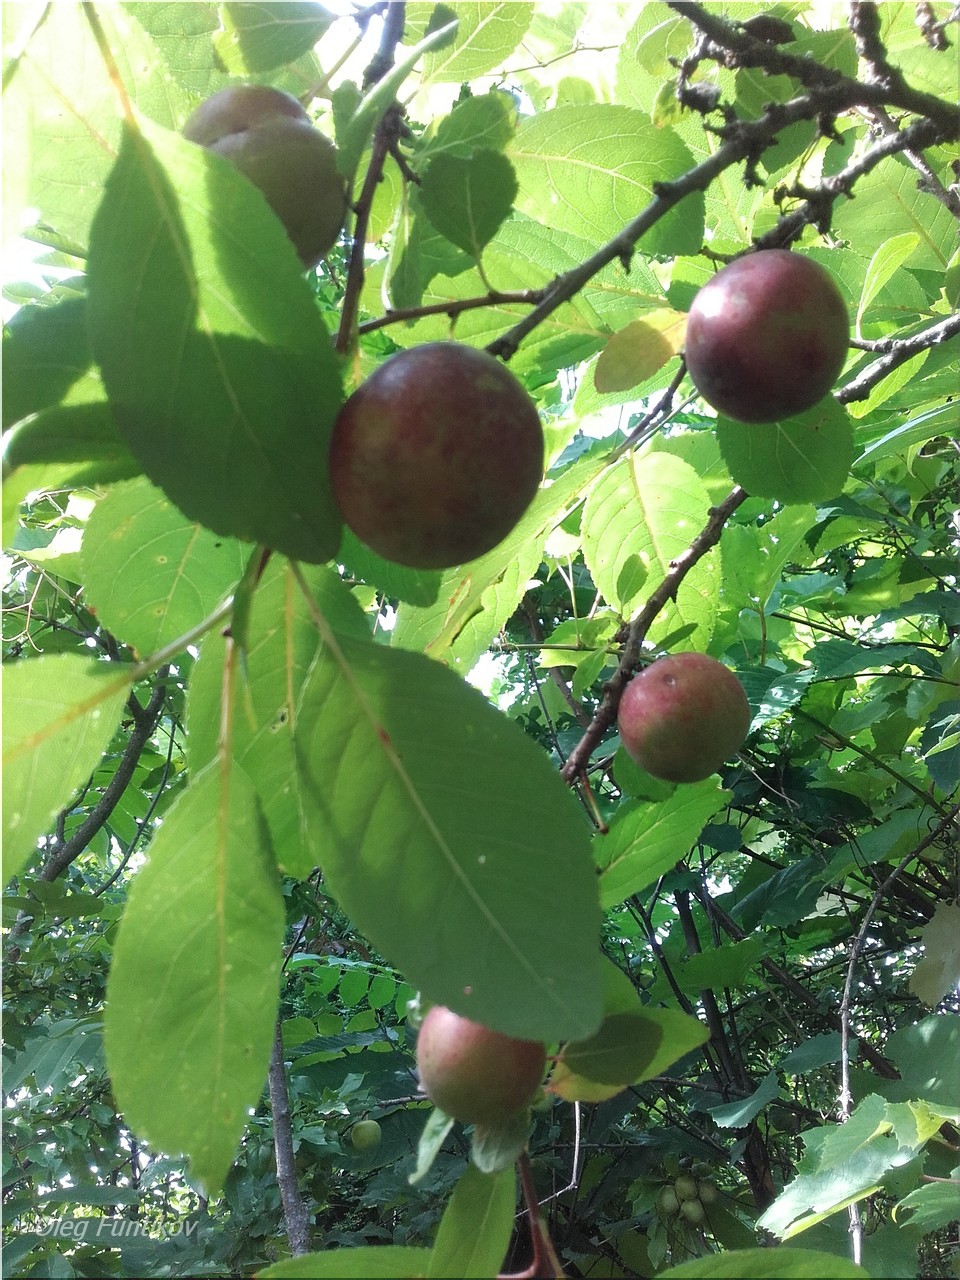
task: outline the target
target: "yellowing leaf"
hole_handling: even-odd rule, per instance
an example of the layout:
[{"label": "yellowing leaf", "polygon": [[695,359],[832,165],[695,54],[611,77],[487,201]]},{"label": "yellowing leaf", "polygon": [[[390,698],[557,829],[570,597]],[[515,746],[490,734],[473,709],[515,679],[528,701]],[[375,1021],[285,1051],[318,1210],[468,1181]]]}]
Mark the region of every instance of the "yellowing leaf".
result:
[{"label": "yellowing leaf", "polygon": [[669,360],[683,345],[686,317],[670,309],[661,309],[651,313],[643,319],[632,322],[611,337],[600,355],[594,370],[594,384],[598,393],[605,394],[627,390],[649,378]]}]

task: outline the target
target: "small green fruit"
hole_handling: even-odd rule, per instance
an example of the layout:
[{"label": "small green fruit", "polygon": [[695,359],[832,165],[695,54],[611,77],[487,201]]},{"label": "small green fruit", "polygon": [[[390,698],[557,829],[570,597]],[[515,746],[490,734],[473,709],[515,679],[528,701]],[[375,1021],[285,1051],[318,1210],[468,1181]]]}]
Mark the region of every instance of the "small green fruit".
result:
[{"label": "small green fruit", "polygon": [[671,1216],[679,1211],[680,1206],[680,1202],[674,1189],[670,1186],[665,1186],[661,1190],[657,1198],[657,1206],[658,1210],[662,1216]]},{"label": "small green fruit", "polygon": [[351,1143],[355,1150],[362,1152],[374,1150],[380,1145],[382,1134],[381,1126],[376,1120],[366,1119],[358,1122],[351,1128]]},{"label": "small green fruit", "polygon": [[686,1199],[681,1201],[680,1206],[680,1212],[684,1219],[692,1225],[699,1226],[705,1221],[705,1215],[703,1207],[699,1200],[695,1199]]},{"label": "small green fruit", "polygon": [[677,1196],[680,1201],[694,1200],[697,1196],[697,1185],[694,1179],[686,1175],[682,1175],[675,1180],[674,1189]]},{"label": "small green fruit", "polygon": [[707,1205],[713,1204],[718,1200],[719,1192],[716,1183],[713,1179],[706,1179],[698,1182],[698,1195],[702,1204]]}]

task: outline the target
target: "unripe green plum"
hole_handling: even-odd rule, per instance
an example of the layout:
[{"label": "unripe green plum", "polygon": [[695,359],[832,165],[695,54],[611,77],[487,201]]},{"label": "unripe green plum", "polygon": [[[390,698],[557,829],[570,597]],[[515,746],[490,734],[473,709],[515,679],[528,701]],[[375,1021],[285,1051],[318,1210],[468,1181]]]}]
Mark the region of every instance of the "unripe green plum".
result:
[{"label": "unripe green plum", "polygon": [[453,342],[432,342],[391,355],[347,400],[335,423],[330,454],[332,491],[347,525],[368,546],[391,561],[421,569],[443,569],[472,560],[488,552],[510,533],[537,493],[543,471],[544,439],[538,411],[522,386],[503,364],[483,351]]},{"label": "unripe green plum", "polygon": [[351,1130],[351,1144],[358,1151],[364,1152],[376,1149],[381,1144],[382,1132],[380,1124],[372,1119],[363,1119],[354,1124]]},{"label": "unripe green plum", "polygon": [[726,266],[698,291],[688,314],[684,352],[691,379],[704,400],[726,416],[745,423],[770,423],[804,412],[823,398],[832,388],[845,363],[849,344],[850,319],[844,299],[833,277],[819,263],[787,250],[773,249],[747,254]]},{"label": "unripe green plum", "polygon": [[751,710],[740,682],[724,665],[707,655],[689,652],[669,655],[652,663],[631,680],[622,694],[618,715],[619,730],[624,748],[645,771],[662,780],[680,783],[693,783],[709,776],[742,745],[751,724]]},{"label": "unripe green plum", "polygon": [[699,1200],[694,1199],[681,1200],[680,1209],[681,1215],[692,1225],[699,1226],[705,1221],[705,1213],[702,1205]]},{"label": "unripe green plum", "polygon": [[682,1175],[675,1180],[674,1187],[675,1192],[678,1198],[681,1202],[696,1199],[697,1195],[697,1185],[694,1179],[686,1175]]},{"label": "unripe green plum", "polygon": [[711,1205],[717,1201],[719,1194],[718,1188],[716,1182],[711,1178],[699,1181],[697,1186],[698,1196],[702,1204],[707,1205]]},{"label": "unripe green plum", "polygon": [[662,1216],[671,1216],[679,1212],[680,1202],[675,1190],[672,1186],[664,1186],[659,1193],[657,1199],[657,1207]]},{"label": "unripe green plum", "polygon": [[428,1098],[447,1115],[464,1123],[487,1127],[501,1125],[530,1104],[536,1095],[545,1071],[546,1055],[543,1043],[513,1038],[458,1015],[444,1006],[433,1006],[425,1016],[418,1034],[416,1056],[421,1085]]},{"label": "unripe green plum", "polygon": [[267,86],[243,85],[227,87],[203,102],[187,120],[183,136],[225,157],[261,191],[287,232],[305,266],[314,266],[336,241],[346,214],[345,182],[337,170],[337,153],[333,142],[315,128],[300,103],[290,95]]}]

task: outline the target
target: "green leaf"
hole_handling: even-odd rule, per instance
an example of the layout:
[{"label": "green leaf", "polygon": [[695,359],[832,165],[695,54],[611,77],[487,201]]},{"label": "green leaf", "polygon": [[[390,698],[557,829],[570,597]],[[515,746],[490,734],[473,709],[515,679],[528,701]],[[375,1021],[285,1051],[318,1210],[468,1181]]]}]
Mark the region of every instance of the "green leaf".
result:
[{"label": "green leaf", "polygon": [[71,654],[54,654],[3,664],[3,878],[5,882],[28,860],[55,814],[69,802],[73,793],[94,772],[112,738],[129,692],[129,671]]},{"label": "green leaf", "polygon": [[505,1258],[513,1230],[516,1200],[516,1174],[512,1167],[495,1174],[484,1174],[471,1163],[460,1177],[441,1219],[427,1273],[431,1277],[461,1277],[465,1280],[480,1280],[498,1273]]},{"label": "green leaf", "polygon": [[[99,205],[107,176],[120,144],[121,128],[116,92],[82,6],[69,4],[50,8],[29,43],[28,55],[21,60],[10,86],[4,85],[4,165],[5,185],[4,214],[19,230],[30,224],[25,215],[41,211],[43,224],[82,250],[87,243],[91,220]],[[136,105],[160,125],[175,128],[189,110],[188,93],[157,57],[157,47],[129,10],[140,6],[106,5],[96,12],[124,81],[126,91]],[[30,21],[26,10],[3,7],[4,26]],[[5,40],[19,33],[8,31]]]},{"label": "green leaf", "polygon": [[[351,119],[338,132],[338,169],[347,179],[352,179],[364,151],[369,144],[374,130],[383,113],[395,98],[400,87],[423,55],[433,49],[446,46],[458,16],[448,9],[443,16],[443,25],[431,28],[419,43],[401,56],[385,75],[378,79],[358,103]],[[436,6],[438,12],[446,6]]]},{"label": "green leaf", "polygon": [[75,385],[93,370],[86,325],[86,299],[72,298],[51,307],[24,307],[12,318],[4,333],[2,344],[4,376],[4,392],[2,402],[2,419],[4,427],[61,402]]},{"label": "green leaf", "polygon": [[276,1263],[258,1270],[257,1275],[265,1280],[365,1280],[417,1280],[428,1276],[432,1252],[429,1248],[393,1246],[362,1246],[358,1247],[344,1247],[320,1253],[310,1253]]},{"label": "green leaf", "polygon": [[569,1070],[590,1081],[625,1086],[640,1077],[654,1059],[661,1037],[661,1028],[654,1023],[649,1023],[642,1012],[624,1012],[607,1015],[594,1035],[585,1039],[569,1042],[564,1048],[560,1059]]},{"label": "green leaf", "polygon": [[[232,715],[230,745],[233,755],[255,786],[268,824],[277,861],[291,875],[307,877],[315,865],[311,850],[305,847],[300,828],[300,803],[292,737],[296,721],[300,690],[319,649],[319,638],[305,601],[288,564],[273,560],[257,585],[249,617],[246,658],[238,678]],[[187,692],[187,759],[190,772],[197,773],[215,757],[218,743],[226,651],[226,639],[218,632],[210,632],[203,641]],[[361,639],[369,637],[369,624],[351,593],[329,568],[318,566],[304,572],[315,599],[331,626],[341,633]]]},{"label": "green leaf", "polygon": [[885,1049],[887,1056],[897,1065],[901,1079],[875,1082],[875,1090],[891,1101],[910,1101],[919,1097],[932,1104],[956,1108],[956,1064],[960,1057],[960,1016],[950,1013],[928,1016],[913,1024],[899,1028],[888,1040]]},{"label": "green leaf", "polygon": [[91,338],[120,430],[146,473],[187,516],[219,534],[255,541],[308,561],[324,561],[337,549],[341,523],[330,492],[327,455],[331,427],[342,400],[339,369],[328,336],[291,244],[260,193],[224,159],[145,123],[141,130],[128,128],[92,231],[89,272]]},{"label": "green leaf", "polygon": [[221,538],[182,516],[165,496],[144,478],[114,487],[96,506],[83,533],[81,564],[89,603],[107,629],[145,656],[202,622],[230,593],[242,575],[248,550],[232,539]]},{"label": "green leaf", "polygon": [[931,1232],[948,1226],[957,1220],[957,1186],[955,1182],[923,1185],[907,1195],[893,1207],[893,1220],[925,1232]]},{"label": "green leaf", "polygon": [[914,444],[918,444],[950,431],[956,421],[956,409],[954,403],[947,403],[925,412],[897,426],[872,443],[856,458],[855,466],[900,454]]},{"label": "green leaf", "polygon": [[915,234],[919,241],[912,255],[911,268],[943,272],[956,248],[956,219],[945,205],[930,198],[916,183],[916,171],[899,156],[895,155],[856,182],[856,200],[837,205],[832,227],[841,238],[857,245],[881,245],[901,235]]},{"label": "green leaf", "polygon": [[[424,58],[423,77],[425,84],[441,82],[463,82],[499,67],[520,42],[529,26],[534,7],[528,0],[508,0],[498,3],[491,0],[457,0],[451,10],[458,22],[455,40]],[[419,12],[434,9],[433,4],[411,4],[408,9],[408,20],[416,23]]]},{"label": "green leaf", "polygon": [[[658,585],[677,556],[706,522],[711,500],[693,468],[671,454],[646,450],[626,455],[606,471],[587,496],[582,521],[584,557],[600,592],[628,618],[640,605],[648,584],[632,573],[621,578],[624,567],[635,556],[647,570],[649,586]],[[679,587],[675,599],[660,612],[648,636],[654,643],[687,626],[694,628],[685,641],[686,648],[706,649],[713,629],[719,592],[719,553],[711,550],[693,567]],[[622,587],[633,587],[640,580],[640,589],[624,598],[619,593]]]},{"label": "green leaf", "polygon": [[817,1251],[794,1248],[774,1247],[729,1251],[697,1258],[659,1273],[659,1280],[866,1280],[870,1273],[846,1259]]},{"label": "green leaf", "polygon": [[832,1125],[803,1135],[806,1151],[797,1176],[758,1220],[757,1225],[785,1239],[793,1236],[878,1189],[884,1177],[892,1170],[908,1162],[915,1154],[912,1149],[901,1148],[890,1132],[892,1126],[886,1115],[886,1104],[878,1095],[869,1095],[855,1110],[844,1125]]},{"label": "green leaf", "polygon": [[717,1125],[723,1128],[741,1129],[747,1127],[764,1108],[768,1103],[781,1096],[781,1090],[776,1071],[771,1071],[752,1095],[747,1098],[709,1108],[708,1111]]},{"label": "green leaf", "polygon": [[510,535],[490,552],[465,566],[443,573],[435,602],[423,609],[406,604],[400,608],[392,639],[393,646],[421,651],[448,664],[466,676],[515,609],[541,561],[544,541],[549,533],[578,505],[582,491],[602,465],[594,459],[572,468],[554,484],[542,489]]},{"label": "green leaf", "polygon": [[[605,957],[603,971],[605,986],[604,1021],[595,1036],[567,1046],[551,1072],[548,1084],[550,1091],[567,1100],[600,1102],[614,1096],[628,1084],[651,1079],[704,1042],[710,1036],[707,1028],[696,1019],[676,1010],[660,1009],[642,1004],[631,979]],[[608,1076],[613,1078],[609,1084],[601,1082]]]},{"label": "green leaf", "polygon": [[[516,206],[553,229],[574,233],[596,246],[612,238],[650,203],[655,183],[675,179],[694,166],[694,159],[683,141],[671,129],[657,129],[644,112],[621,106],[599,105],[559,107],[527,118],[522,122],[509,152],[521,187]],[[703,237],[703,195],[695,193],[657,222],[643,238],[644,253],[651,255],[697,253]]]},{"label": "green leaf", "polygon": [[716,428],[721,451],[734,480],[753,496],[771,498],[784,503],[822,502],[841,493],[855,455],[852,424],[844,410],[831,396],[827,397],[805,414],[773,424],[746,425],[721,417]]},{"label": "green leaf", "polygon": [[864,314],[874,299],[910,256],[919,244],[919,236],[911,231],[894,237],[880,246],[874,254],[867,269],[856,316],[856,334],[861,335],[861,323]]},{"label": "green leaf", "polygon": [[744,939],[739,942],[728,942],[688,957],[683,963],[677,976],[681,989],[690,993],[710,989],[741,987],[767,950],[767,944],[763,935]]},{"label": "green leaf", "polygon": [[104,401],[46,408],[19,422],[3,435],[4,486],[16,468],[61,463],[57,486],[66,488],[109,483],[139,475],[140,467],[121,436],[109,404]]},{"label": "green leaf", "polygon": [[431,223],[441,235],[478,260],[484,248],[510,213],[518,188],[512,165],[504,155],[494,150],[481,149],[466,159],[446,153],[435,156],[423,176],[420,192],[422,206]]},{"label": "green leaf", "polygon": [[684,857],[695,843],[705,824],[729,799],[730,794],[721,788],[718,779],[713,777],[699,783],[680,786],[665,800],[659,803],[632,801],[620,805],[611,822],[608,833],[594,836],[594,855],[601,870],[600,887],[602,905],[607,909],[646,889]]},{"label": "green leaf", "polygon": [[264,4],[245,0],[241,3],[224,3],[220,5],[222,28],[215,34],[213,43],[216,53],[226,70],[237,75],[247,75],[274,69],[292,62],[312,48],[332,23],[333,15],[317,3],[278,3],[274,0]]},{"label": "green leaf", "polygon": [[468,158],[476,150],[482,148],[503,151],[515,134],[517,111],[515,99],[508,92],[495,89],[487,93],[468,98],[457,104],[450,114],[441,119],[434,134],[424,141],[417,156],[422,161],[445,152],[461,158]]},{"label": "green leaf", "polygon": [[419,655],[343,639],[314,666],[305,683],[295,738],[308,848],[323,870],[325,883],[375,946],[433,999],[505,1033],[547,1040],[591,1033],[600,1018],[597,943],[599,908],[584,826],[575,802],[541,751],[477,692],[446,668]]},{"label": "green leaf", "polygon": [[220,1189],[245,1127],[263,1087],[273,1044],[285,913],[269,842],[252,786],[238,767],[212,768],[194,780],[169,812],[150,846],[149,859],[132,884],[115,946],[108,984],[105,1023],[107,1063],[117,1103],[128,1124],[157,1149],[189,1155],[193,1172],[210,1194]]}]

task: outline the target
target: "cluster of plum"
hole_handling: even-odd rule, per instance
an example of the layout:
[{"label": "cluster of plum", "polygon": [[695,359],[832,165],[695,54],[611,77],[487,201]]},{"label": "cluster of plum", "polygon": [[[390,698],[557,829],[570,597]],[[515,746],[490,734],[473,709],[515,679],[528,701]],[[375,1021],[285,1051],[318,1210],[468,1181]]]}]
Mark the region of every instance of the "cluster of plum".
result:
[{"label": "cluster of plum", "polygon": [[[544,474],[544,437],[537,408],[521,384],[504,365],[485,352],[453,341],[426,343],[394,354],[376,369],[345,402],[334,425],[330,454],[333,493],[347,526],[368,546],[391,561],[420,569],[446,569],[484,555],[508,535],[532,502]],[[747,424],[772,423],[806,411],[828,394],[843,366],[848,350],[849,316],[836,282],[818,263],[786,250],[772,249],[743,256],[721,269],[697,294],[688,313],[685,354],[689,374],[700,396],[721,414]],[[334,144],[317,130],[296,98],[271,87],[250,85],[225,88],[198,107],[183,129],[186,138],[225,157],[259,189],[280,220],[304,265],[311,268],[335,245],[347,212],[347,193]],[[673,653],[648,665],[626,687],[619,707],[619,729],[625,750],[652,776],[671,782],[691,783],[706,778],[742,745],[750,725],[750,708],[742,686],[727,668],[706,654]],[[532,1102],[546,1069],[543,1044],[507,1037],[436,1005],[424,1017],[416,1048],[422,1088],[443,1112],[465,1123],[496,1126]],[[684,1176],[662,1193],[664,1213],[678,1212],[695,1224],[713,1184]],[[352,1131],[355,1146],[374,1146],[381,1136],[375,1121],[361,1121]]]},{"label": "cluster of plum", "polygon": [[704,1223],[706,1217],[705,1208],[715,1203],[719,1195],[718,1187],[712,1176],[710,1165],[699,1163],[693,1166],[690,1173],[682,1173],[671,1183],[664,1185],[658,1195],[656,1204],[659,1215],[666,1220],[678,1215],[691,1226],[698,1227]]}]

